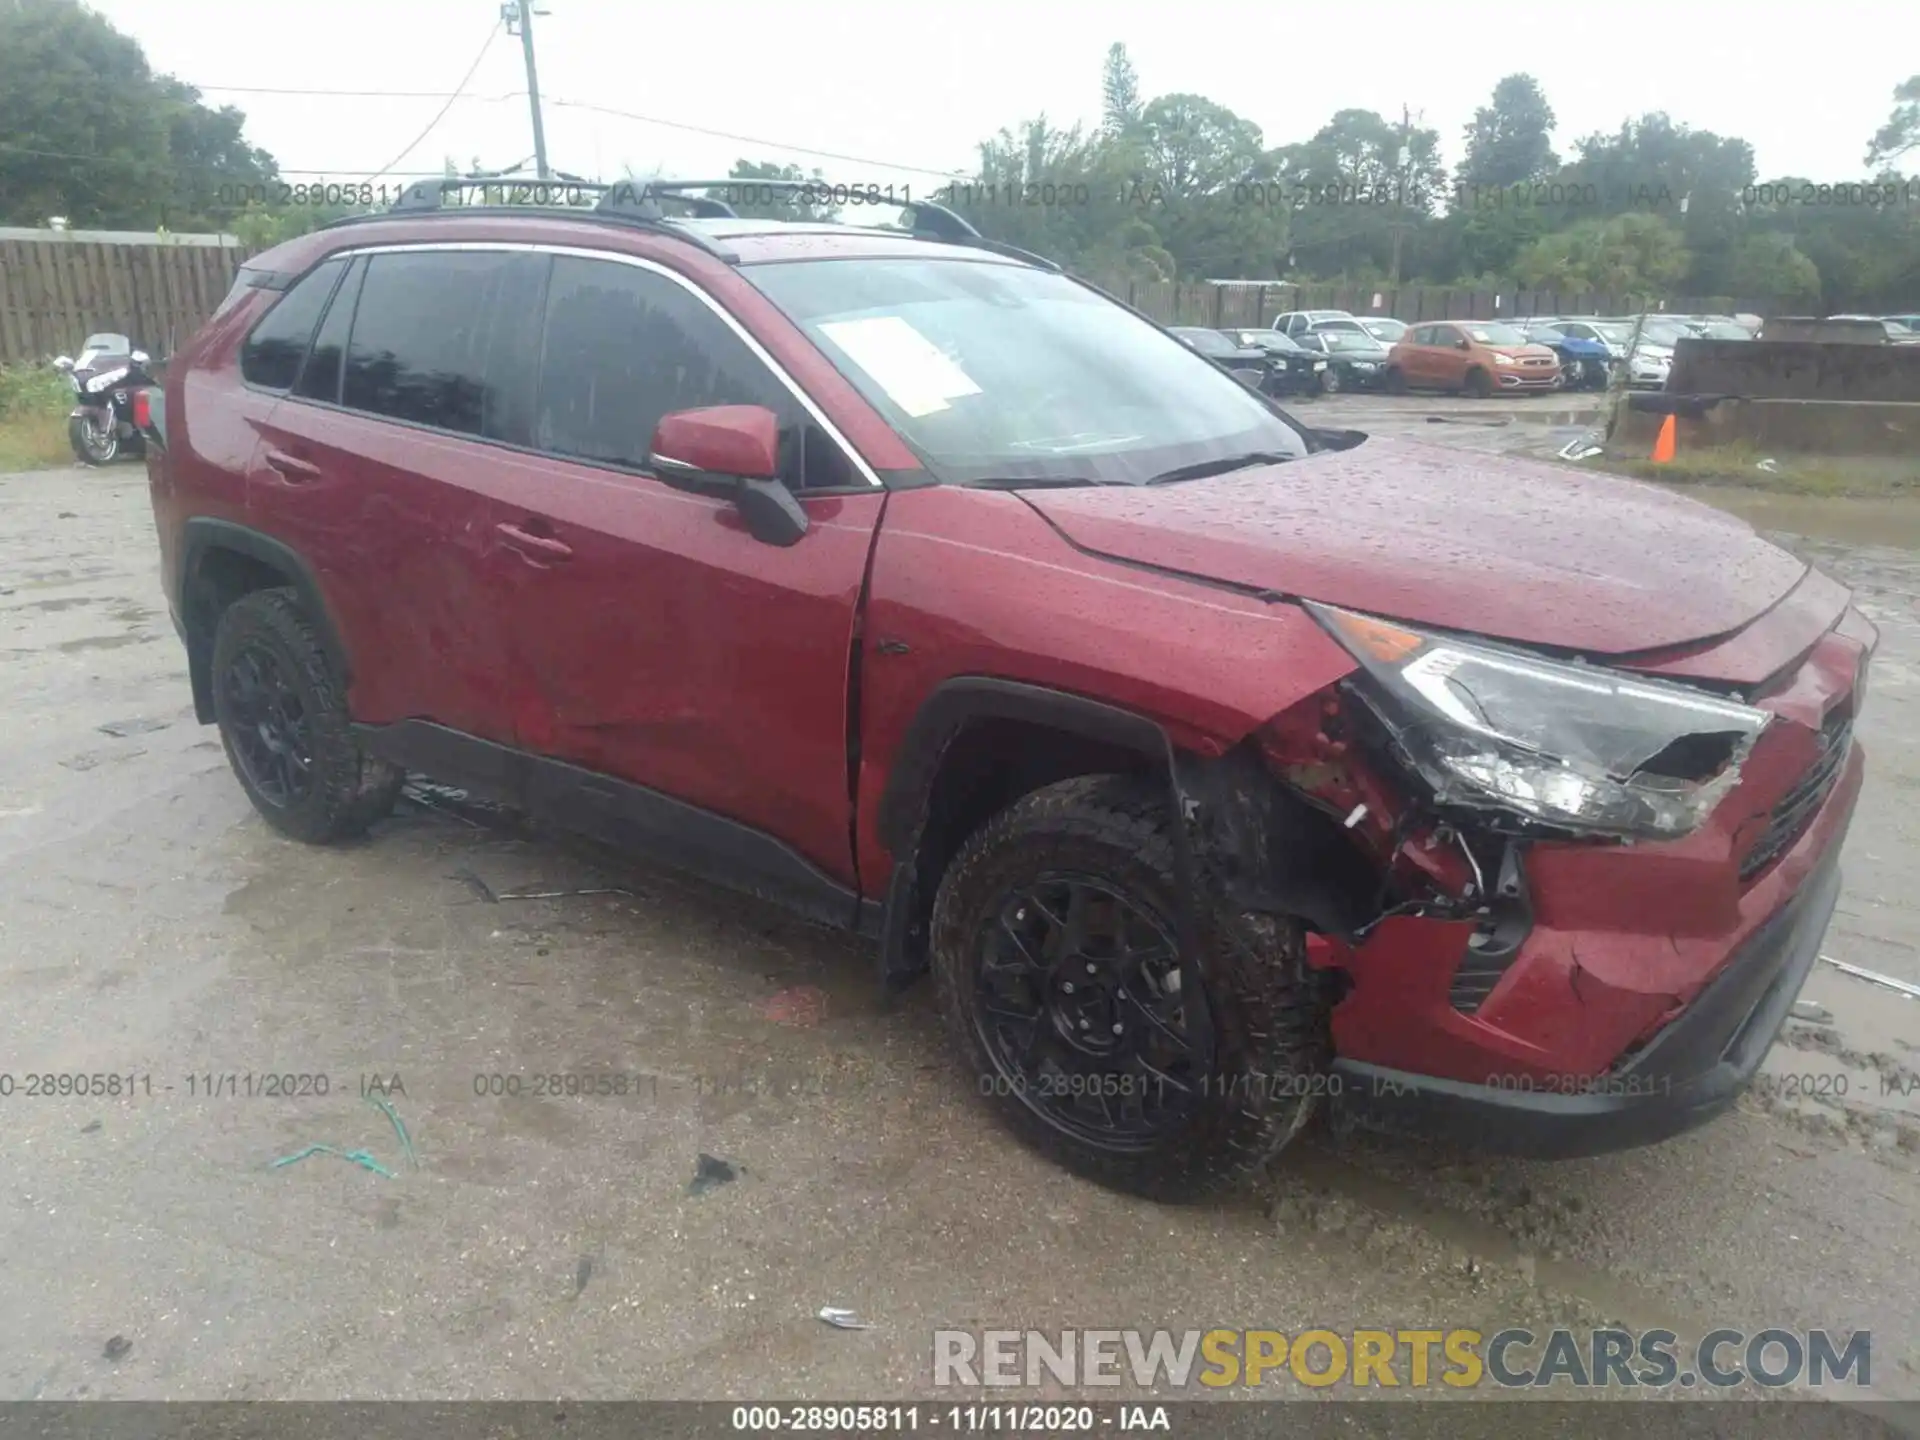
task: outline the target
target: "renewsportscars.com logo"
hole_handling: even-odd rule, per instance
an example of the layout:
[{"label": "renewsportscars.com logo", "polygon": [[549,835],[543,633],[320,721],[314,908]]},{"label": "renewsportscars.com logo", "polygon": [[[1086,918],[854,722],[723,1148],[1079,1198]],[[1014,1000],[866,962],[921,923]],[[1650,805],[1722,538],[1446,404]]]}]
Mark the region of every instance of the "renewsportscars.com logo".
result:
[{"label": "renewsportscars.com logo", "polygon": [[1098,1386],[1250,1388],[1291,1383],[1320,1389],[1343,1384],[1356,1388],[1503,1387],[1641,1388],[1826,1385],[1871,1386],[1871,1331],[1711,1330],[1689,1349],[1675,1331],[1613,1329],[1532,1331],[1516,1327],[1487,1334],[1474,1329],[1308,1329],[1290,1335],[1277,1330],[1203,1330],[935,1331],[933,1349],[935,1386]]}]

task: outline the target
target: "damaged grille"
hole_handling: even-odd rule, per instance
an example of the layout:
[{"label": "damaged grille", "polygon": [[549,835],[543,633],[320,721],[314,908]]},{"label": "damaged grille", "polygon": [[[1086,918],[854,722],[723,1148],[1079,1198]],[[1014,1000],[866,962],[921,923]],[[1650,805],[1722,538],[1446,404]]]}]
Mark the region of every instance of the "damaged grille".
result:
[{"label": "damaged grille", "polygon": [[1833,788],[1850,746],[1852,727],[1851,706],[1829,715],[1819,734],[1820,750],[1812,765],[1772,809],[1765,829],[1741,863],[1740,876],[1743,883],[1755,879],[1798,839]]}]

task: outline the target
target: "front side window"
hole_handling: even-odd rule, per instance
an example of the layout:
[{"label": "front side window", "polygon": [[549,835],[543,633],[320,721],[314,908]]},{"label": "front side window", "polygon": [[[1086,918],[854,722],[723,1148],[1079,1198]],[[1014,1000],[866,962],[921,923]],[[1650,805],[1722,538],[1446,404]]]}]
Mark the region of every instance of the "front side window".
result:
[{"label": "front side window", "polygon": [[787,314],[886,419],[937,477],[956,483],[1143,483],[1173,470],[1262,451],[1295,458],[1309,452],[1305,437],[1249,389],[1152,324],[1064,275],[1015,265],[946,257],[764,263],[740,271]]},{"label": "front side window", "polygon": [[240,367],[244,381],[266,389],[285,391],[293,385],[320,317],[347,261],[338,258],[327,261],[292,286],[254,327],[241,348]]},{"label": "front side window", "polygon": [[772,410],[780,420],[781,478],[794,489],[820,489],[858,483],[844,454],[746,343],[696,296],[666,277],[621,262],[556,257],[549,293],[533,434],[536,447],[556,454],[645,471],[653,434],[662,416],[681,410],[727,405],[756,405]]}]

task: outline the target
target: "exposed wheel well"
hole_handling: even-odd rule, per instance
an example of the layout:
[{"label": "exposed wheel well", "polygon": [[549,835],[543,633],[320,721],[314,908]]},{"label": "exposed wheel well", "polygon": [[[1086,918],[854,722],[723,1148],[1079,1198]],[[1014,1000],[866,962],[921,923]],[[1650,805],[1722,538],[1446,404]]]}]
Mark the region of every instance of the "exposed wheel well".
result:
[{"label": "exposed wheel well", "polygon": [[966,722],[947,744],[927,795],[923,821],[912,860],[914,881],[902,932],[907,962],[916,970],[925,961],[928,925],[941,878],[968,838],[995,815],[1024,796],[1058,781],[1090,774],[1164,773],[1165,758],[1035,721],[985,715]]},{"label": "exposed wheel well", "polygon": [[240,597],[256,591],[294,585],[295,577],[252,555],[219,545],[208,545],[197,553],[183,589],[183,615],[191,682],[197,718],[204,724],[214,720],[212,689],[212,658],[214,637],[221,614]]}]

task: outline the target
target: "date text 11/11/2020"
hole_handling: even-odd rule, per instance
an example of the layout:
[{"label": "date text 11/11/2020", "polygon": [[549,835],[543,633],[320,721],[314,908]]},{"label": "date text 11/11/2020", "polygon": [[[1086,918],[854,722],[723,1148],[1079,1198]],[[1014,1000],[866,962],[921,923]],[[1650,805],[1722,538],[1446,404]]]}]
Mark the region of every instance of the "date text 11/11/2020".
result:
[{"label": "date text 11/11/2020", "polygon": [[350,1078],[338,1078],[323,1072],[190,1072],[170,1079],[142,1071],[112,1072],[0,1072],[0,1099],[31,1099],[92,1098],[135,1100],[177,1095],[190,1099],[300,1099],[352,1093],[365,1098],[407,1095],[399,1073],[362,1073]]}]

